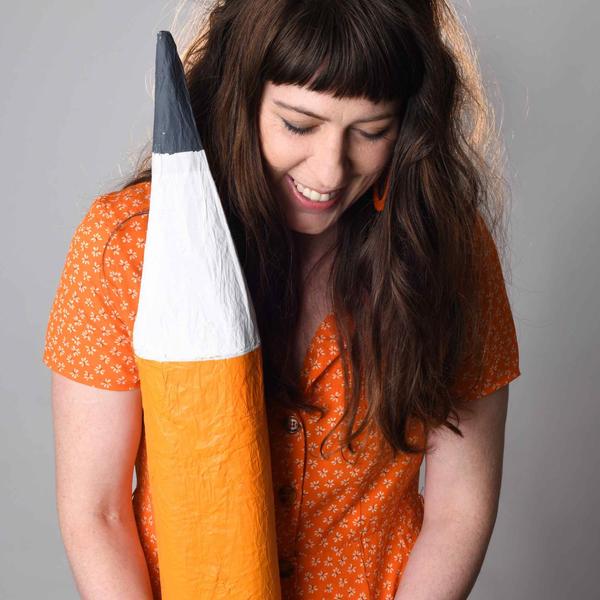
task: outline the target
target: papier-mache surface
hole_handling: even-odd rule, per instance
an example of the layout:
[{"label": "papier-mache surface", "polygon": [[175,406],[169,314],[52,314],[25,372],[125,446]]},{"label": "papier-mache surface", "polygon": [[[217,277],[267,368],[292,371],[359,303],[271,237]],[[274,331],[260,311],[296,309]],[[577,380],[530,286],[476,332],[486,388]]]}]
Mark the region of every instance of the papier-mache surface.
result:
[{"label": "papier-mache surface", "polygon": [[156,562],[150,572],[159,574],[158,587],[153,579],[153,594],[167,600],[234,599],[279,600],[281,596],[268,430],[263,383],[262,356],[254,309],[216,186],[194,123],[182,69],[171,34],[159,32],[157,46],[154,146],[148,219],[138,305],[132,343],[140,379],[147,465],[138,482],[150,501],[157,551],[145,554]]}]

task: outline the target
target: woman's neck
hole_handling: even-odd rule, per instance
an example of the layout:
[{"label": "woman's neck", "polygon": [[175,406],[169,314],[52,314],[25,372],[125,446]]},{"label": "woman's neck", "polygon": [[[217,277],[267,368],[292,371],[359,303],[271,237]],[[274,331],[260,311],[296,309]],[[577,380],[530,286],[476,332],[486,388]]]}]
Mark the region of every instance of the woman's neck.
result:
[{"label": "woman's neck", "polygon": [[[297,232],[293,232],[294,243],[296,252],[300,265],[300,269],[303,276],[308,275],[316,264],[325,254],[329,252],[335,242],[336,234],[336,230],[332,227],[319,234],[308,234]],[[323,260],[316,270],[321,273],[327,270],[331,262],[332,257],[331,255],[323,259]]]}]

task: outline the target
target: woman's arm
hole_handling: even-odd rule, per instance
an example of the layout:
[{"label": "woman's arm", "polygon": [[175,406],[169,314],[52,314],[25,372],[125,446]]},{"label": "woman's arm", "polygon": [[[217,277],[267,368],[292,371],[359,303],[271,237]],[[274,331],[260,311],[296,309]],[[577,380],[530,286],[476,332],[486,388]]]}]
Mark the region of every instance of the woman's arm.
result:
[{"label": "woman's arm", "polygon": [[130,391],[106,391],[79,383],[52,372],[52,401],[55,443],[56,479],[56,497],[60,530],[79,593],[83,599],[123,598],[144,600],[153,599],[148,571],[137,531],[132,507],[131,490],[133,468],[141,433],[141,397],[139,389]]},{"label": "woman's arm", "polygon": [[496,519],[501,485],[505,427],[508,399],[508,384],[488,396],[472,402],[473,413],[460,412],[460,427],[464,439],[445,428],[438,428],[429,435],[428,440],[435,448],[426,456],[425,505],[423,526],[412,550],[394,600],[462,600],[468,597],[481,568]]}]

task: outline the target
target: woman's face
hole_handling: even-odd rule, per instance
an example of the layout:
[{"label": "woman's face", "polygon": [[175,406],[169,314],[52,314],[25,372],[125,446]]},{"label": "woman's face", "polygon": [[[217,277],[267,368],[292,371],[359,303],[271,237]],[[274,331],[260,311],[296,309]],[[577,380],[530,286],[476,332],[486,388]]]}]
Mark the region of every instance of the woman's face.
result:
[{"label": "woman's face", "polygon": [[[288,224],[293,231],[306,234],[321,234],[337,222],[341,214],[378,180],[389,161],[399,130],[398,106],[396,102],[373,103],[366,99],[336,99],[330,94],[314,92],[296,85],[275,85],[267,81],[262,97],[259,116],[259,127],[261,150],[267,171],[267,178],[273,187],[274,194],[284,206]],[[293,132],[290,128],[304,129],[304,133]],[[296,185],[305,190],[303,195],[296,190]],[[335,194],[329,199],[321,194]]]}]

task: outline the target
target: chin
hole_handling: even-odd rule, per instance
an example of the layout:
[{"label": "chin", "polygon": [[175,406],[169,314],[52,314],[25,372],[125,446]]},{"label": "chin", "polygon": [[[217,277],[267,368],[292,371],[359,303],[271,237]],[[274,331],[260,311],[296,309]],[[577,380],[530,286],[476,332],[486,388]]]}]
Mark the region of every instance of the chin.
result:
[{"label": "chin", "polygon": [[317,235],[324,232],[326,228],[313,226],[294,224],[288,225],[287,227],[292,231],[296,233],[310,235]]},{"label": "chin", "polygon": [[322,233],[330,227],[331,223],[321,224],[308,222],[304,219],[299,219],[292,217],[288,217],[287,222],[288,228],[292,231],[300,234],[313,235],[317,235]]}]

